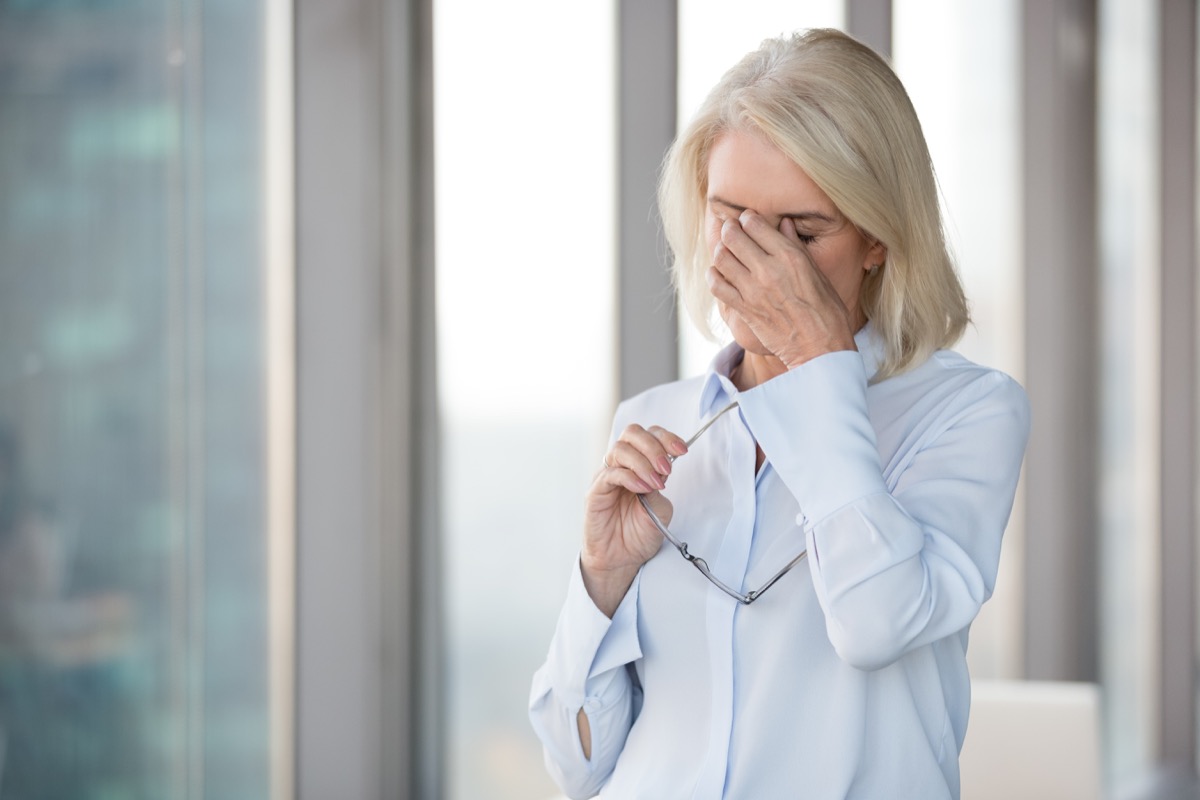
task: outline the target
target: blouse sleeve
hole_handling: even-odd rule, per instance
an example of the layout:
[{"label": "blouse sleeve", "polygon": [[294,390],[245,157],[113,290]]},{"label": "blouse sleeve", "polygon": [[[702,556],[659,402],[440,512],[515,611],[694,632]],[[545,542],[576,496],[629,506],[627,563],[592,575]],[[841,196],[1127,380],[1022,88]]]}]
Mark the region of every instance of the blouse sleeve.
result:
[{"label": "blouse sleeve", "polygon": [[[594,604],[584,586],[577,562],[547,658],[533,678],[529,708],[532,725],[543,745],[546,766],[560,788],[571,798],[589,798],[597,794],[614,768],[633,720],[635,708],[635,687],[625,666],[642,657],[635,624],[640,571],[610,621]],[[581,708],[587,713],[591,737],[591,759],[585,758],[578,733],[577,714]]]},{"label": "blouse sleeve", "polygon": [[[531,724],[543,745],[546,767],[559,787],[569,798],[590,798],[597,794],[614,769],[640,705],[640,688],[630,675],[631,665],[642,657],[637,627],[637,607],[641,575],[640,570],[610,620],[596,606],[585,588],[577,559],[571,574],[566,601],[561,611],[545,664],[534,674],[529,705]],[[578,732],[577,715],[581,708],[587,715],[591,739],[591,758],[584,756]]]},{"label": "blouse sleeve", "polygon": [[867,403],[867,382],[860,354],[850,351],[824,355],[742,394],[741,413],[765,454],[799,504],[810,556],[808,560],[830,640],[841,658],[854,667],[868,670],[884,667],[912,650],[960,631],[972,621],[994,588],[1001,538],[1010,513],[1029,428],[1028,402],[1020,386],[1003,374],[986,370],[957,393],[953,402],[885,483]]}]

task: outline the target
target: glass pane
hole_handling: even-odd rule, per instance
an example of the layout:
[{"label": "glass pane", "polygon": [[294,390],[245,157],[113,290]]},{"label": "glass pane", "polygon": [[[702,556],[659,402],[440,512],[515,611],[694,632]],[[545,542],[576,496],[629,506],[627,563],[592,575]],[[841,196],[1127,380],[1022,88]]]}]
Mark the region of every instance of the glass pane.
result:
[{"label": "glass pane", "polygon": [[[844,0],[743,0],[732,14],[730,4],[711,0],[679,0],[678,113],[680,126],[686,125],[709,92],[725,72],[767,38],[807,28],[830,27],[844,29]],[[686,312],[679,309],[680,377],[688,377],[704,372],[720,345],[708,341],[697,332]]]},{"label": "glass pane", "polygon": [[1157,16],[1154,5],[1130,0],[1107,0],[1100,4],[1098,70],[1099,239],[1102,328],[1101,396],[1101,548],[1100,567],[1101,671],[1104,681],[1105,762],[1114,796],[1129,796],[1152,772],[1157,732],[1159,626],[1158,541],[1159,394],[1158,165],[1159,160]]},{"label": "glass pane", "polygon": [[[943,211],[948,236],[971,307],[973,322],[957,349],[973,360],[1004,371],[1021,381],[1024,371],[1022,238],[1020,233],[1019,4],[1014,1],[963,4],[952,0],[896,0],[893,7],[893,61],[922,123],[943,195]],[[968,657],[973,676],[987,678],[1018,678],[1022,669],[1021,555],[1024,544],[1020,492],[1006,532],[997,586],[972,627]]]},{"label": "glass pane", "polygon": [[449,727],[448,780],[450,798],[537,798],[555,795],[525,711],[532,674],[545,658],[581,534],[582,499],[603,455],[615,400],[614,343],[614,8],[611,2],[564,3],[542,0],[498,4],[476,0],[437,0],[435,17],[438,370],[442,427],[442,507]]},{"label": "glass pane", "polygon": [[267,652],[265,583],[261,217],[261,13],[256,2],[28,2],[0,3],[0,798],[262,798],[268,796]]}]

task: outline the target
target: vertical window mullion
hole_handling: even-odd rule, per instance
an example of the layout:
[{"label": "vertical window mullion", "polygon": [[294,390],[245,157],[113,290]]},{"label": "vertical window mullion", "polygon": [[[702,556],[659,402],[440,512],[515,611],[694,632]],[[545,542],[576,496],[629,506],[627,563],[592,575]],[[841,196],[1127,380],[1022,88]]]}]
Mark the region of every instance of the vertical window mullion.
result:
[{"label": "vertical window mullion", "polygon": [[1197,409],[1196,374],[1196,121],[1196,12],[1194,3],[1163,0],[1161,8],[1161,237],[1161,369],[1162,659],[1160,755],[1165,765],[1184,768],[1190,777],[1196,772],[1196,552],[1196,510],[1194,502],[1198,476],[1196,449]]},{"label": "vertical window mullion", "polygon": [[1095,680],[1097,676],[1096,550],[1098,325],[1096,281],[1095,168],[1095,7],[1085,0],[1027,0],[1023,3],[1024,241],[1027,388],[1036,426],[1026,456],[1026,556],[1025,677],[1055,680]]},{"label": "vertical window mullion", "polygon": [[848,32],[874,49],[886,58],[891,58],[893,39],[893,17],[892,0],[846,0],[846,19]]},{"label": "vertical window mullion", "polygon": [[663,156],[675,135],[677,71],[677,0],[619,0],[617,33],[618,105],[618,174],[617,197],[618,243],[618,393],[626,398],[657,384],[674,379],[678,371],[678,353],[672,287],[665,261],[667,249],[656,220],[656,181]]}]

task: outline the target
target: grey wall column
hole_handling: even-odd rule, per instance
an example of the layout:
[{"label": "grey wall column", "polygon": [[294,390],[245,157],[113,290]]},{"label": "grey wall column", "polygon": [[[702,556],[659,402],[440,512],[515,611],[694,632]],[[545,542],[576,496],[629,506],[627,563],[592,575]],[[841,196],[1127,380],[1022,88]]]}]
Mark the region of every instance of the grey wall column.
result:
[{"label": "grey wall column", "polygon": [[1092,0],[1024,0],[1023,7],[1024,198],[1027,389],[1032,403],[1033,429],[1026,460],[1026,526],[1028,543],[1025,569],[1025,672],[1030,679],[1093,680],[1097,678],[1097,469],[1098,279],[1096,232],[1096,9]]},{"label": "grey wall column", "polygon": [[298,0],[296,8],[298,579],[297,756],[300,799],[439,797],[440,706],[430,662],[437,662],[436,617],[435,483],[433,338],[430,0]]},{"label": "grey wall column", "polygon": [[846,0],[846,13],[847,31],[853,36],[871,47],[884,57],[890,59],[892,47],[892,0]]},{"label": "grey wall column", "polygon": [[381,546],[383,690],[383,798],[443,797],[445,713],[440,675],[445,668],[439,588],[442,574],[437,500],[439,494],[435,295],[434,186],[433,0],[377,0],[381,13],[381,186],[382,239],[380,297],[382,436],[380,466],[385,488],[381,495]]},{"label": "grey wall column", "polygon": [[667,248],[660,232],[655,199],[657,178],[663,156],[675,136],[677,111],[677,12],[675,0],[618,0],[618,119],[617,151],[618,173],[616,220],[618,225],[618,394],[623,398],[678,376],[678,350],[675,306],[666,259]]},{"label": "grey wall column", "polygon": [[1196,724],[1196,490],[1200,471],[1197,464],[1197,382],[1196,227],[1196,8],[1193,0],[1165,0],[1160,4],[1162,209],[1161,328],[1161,429],[1162,433],[1161,490],[1161,583],[1162,623],[1160,759],[1167,765],[1196,773]]}]

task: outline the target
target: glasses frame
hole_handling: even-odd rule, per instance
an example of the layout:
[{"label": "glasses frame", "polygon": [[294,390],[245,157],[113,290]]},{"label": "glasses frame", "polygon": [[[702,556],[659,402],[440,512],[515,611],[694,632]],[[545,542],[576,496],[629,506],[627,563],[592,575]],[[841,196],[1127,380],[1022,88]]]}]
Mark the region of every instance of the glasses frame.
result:
[{"label": "glasses frame", "polygon": [[[638,494],[638,500],[649,516],[652,522],[665,539],[673,545],[685,559],[689,562],[716,587],[743,605],[749,606],[801,561],[807,556],[807,549],[803,550],[761,587],[748,593],[741,593],[722,581],[712,572],[705,559],[690,553],[688,544],[673,534],[652,509],[645,495]],[[721,416],[738,407],[738,401],[733,401],[715,414],[686,441],[686,445],[689,449]],[[673,463],[677,457],[668,454],[668,459]]]}]

